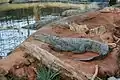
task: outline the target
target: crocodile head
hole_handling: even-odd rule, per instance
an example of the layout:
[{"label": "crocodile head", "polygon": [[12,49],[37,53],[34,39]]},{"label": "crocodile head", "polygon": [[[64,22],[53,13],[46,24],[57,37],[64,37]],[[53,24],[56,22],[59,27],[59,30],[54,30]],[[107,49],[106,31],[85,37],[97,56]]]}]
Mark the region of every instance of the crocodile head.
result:
[{"label": "crocodile head", "polygon": [[38,34],[40,35],[35,35],[34,36],[33,35],[34,39],[39,40],[46,43],[50,44],[55,45],[59,38],[59,37],[47,34]]},{"label": "crocodile head", "polygon": [[35,35],[33,36],[35,40],[39,40],[43,42],[46,42],[46,36],[41,34],[37,35]]}]

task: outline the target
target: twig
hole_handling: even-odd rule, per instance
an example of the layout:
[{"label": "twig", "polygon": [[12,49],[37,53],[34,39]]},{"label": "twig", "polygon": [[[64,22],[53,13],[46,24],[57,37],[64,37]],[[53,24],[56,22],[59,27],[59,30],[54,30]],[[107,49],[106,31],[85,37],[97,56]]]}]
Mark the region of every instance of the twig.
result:
[{"label": "twig", "polygon": [[119,38],[114,35],[113,37],[118,41],[114,42],[116,43],[120,42],[120,38]]},{"label": "twig", "polygon": [[120,37],[116,42],[117,44],[120,40]]},{"label": "twig", "polygon": [[91,80],[95,80],[96,77],[98,73],[98,65],[95,65],[95,72],[91,79]]}]

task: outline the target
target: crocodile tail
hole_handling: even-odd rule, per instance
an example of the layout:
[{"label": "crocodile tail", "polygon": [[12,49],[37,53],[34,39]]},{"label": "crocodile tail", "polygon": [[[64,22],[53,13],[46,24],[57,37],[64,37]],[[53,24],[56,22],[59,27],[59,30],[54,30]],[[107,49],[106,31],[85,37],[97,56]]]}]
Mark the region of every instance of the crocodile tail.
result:
[{"label": "crocodile tail", "polygon": [[106,56],[100,55],[92,57],[89,58],[81,59],[79,59],[78,58],[73,60],[77,61],[82,61],[86,62],[95,60],[99,60],[105,57]]}]

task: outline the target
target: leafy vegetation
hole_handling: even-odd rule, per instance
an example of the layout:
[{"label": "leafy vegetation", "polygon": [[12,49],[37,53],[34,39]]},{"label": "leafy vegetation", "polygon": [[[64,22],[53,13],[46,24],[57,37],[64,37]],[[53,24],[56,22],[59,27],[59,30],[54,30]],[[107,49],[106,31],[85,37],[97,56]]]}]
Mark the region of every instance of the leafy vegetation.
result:
[{"label": "leafy vegetation", "polygon": [[53,71],[52,69],[44,67],[43,67],[39,69],[37,75],[37,80],[60,80],[59,71]]}]

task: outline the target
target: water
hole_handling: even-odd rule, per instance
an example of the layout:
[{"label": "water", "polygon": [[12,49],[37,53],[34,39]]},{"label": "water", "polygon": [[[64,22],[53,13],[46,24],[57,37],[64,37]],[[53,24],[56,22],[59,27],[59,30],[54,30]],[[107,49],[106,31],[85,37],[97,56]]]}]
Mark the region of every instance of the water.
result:
[{"label": "water", "polygon": [[[12,51],[21,43],[30,35],[36,31],[37,30],[29,30],[30,32],[30,34],[28,34],[28,29],[24,29],[20,27],[22,27],[28,25],[27,22],[27,20],[25,19],[21,19],[17,20],[7,20],[7,22],[5,21],[1,21],[0,27],[1,25],[0,29],[1,27],[0,32],[0,56],[7,56],[7,52],[8,53]],[[29,17],[29,24],[34,24],[35,22],[33,18],[31,17]]]},{"label": "water", "polygon": [[[7,56],[7,52],[8,53],[13,50],[15,49],[13,48],[15,48],[27,38],[28,33],[26,29],[20,29],[20,31],[18,30],[12,29],[10,30],[1,30],[0,33],[0,56]],[[30,30],[30,35],[35,32],[34,30]]]},{"label": "water", "polygon": [[[25,29],[21,27],[27,26],[33,24],[35,24],[34,16],[32,10],[33,9],[20,9],[18,10],[12,10],[4,12],[0,12],[0,56],[4,57],[8,55],[8,53],[12,51],[20,44],[32,34],[37,31],[35,30],[29,29]],[[40,18],[42,22],[43,22],[47,20],[53,19],[57,17],[59,17],[57,16],[61,14],[60,13],[61,10],[56,9],[56,8],[52,9],[42,9],[41,14],[41,18]],[[60,14],[57,14],[56,16],[56,13],[58,13]],[[52,15],[53,13],[54,15]]]}]

